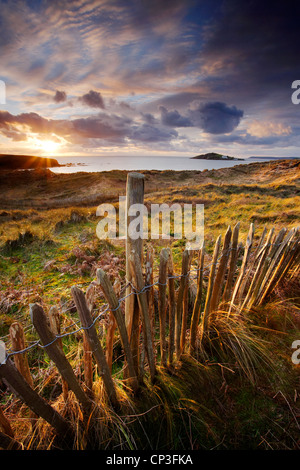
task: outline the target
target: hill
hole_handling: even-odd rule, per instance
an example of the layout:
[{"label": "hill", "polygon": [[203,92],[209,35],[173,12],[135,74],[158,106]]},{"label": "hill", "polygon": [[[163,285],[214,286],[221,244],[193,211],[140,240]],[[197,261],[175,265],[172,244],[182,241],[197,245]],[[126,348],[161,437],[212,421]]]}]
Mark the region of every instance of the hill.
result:
[{"label": "hill", "polygon": [[57,167],[61,166],[56,159],[40,157],[28,155],[20,155],[4,154],[0,154],[0,169],[31,169],[46,168]]}]

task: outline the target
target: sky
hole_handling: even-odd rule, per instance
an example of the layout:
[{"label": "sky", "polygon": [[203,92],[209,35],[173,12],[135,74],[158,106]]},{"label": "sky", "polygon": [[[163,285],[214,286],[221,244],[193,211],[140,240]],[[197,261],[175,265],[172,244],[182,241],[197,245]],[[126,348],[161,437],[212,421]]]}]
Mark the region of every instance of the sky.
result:
[{"label": "sky", "polygon": [[211,152],[240,157],[258,156],[299,157],[300,104],[292,100],[294,81],[300,80],[299,35],[300,2],[285,1],[237,0],[60,0],[0,1],[0,153],[32,154],[44,156],[83,155],[191,156]]}]

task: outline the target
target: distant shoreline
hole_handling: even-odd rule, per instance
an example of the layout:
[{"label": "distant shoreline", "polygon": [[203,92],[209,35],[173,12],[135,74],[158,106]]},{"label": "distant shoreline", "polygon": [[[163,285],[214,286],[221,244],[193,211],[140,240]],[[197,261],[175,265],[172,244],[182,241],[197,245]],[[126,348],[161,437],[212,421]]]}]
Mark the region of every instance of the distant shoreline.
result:
[{"label": "distant shoreline", "polygon": [[57,160],[53,158],[41,157],[29,155],[0,154],[0,169],[5,170],[14,170],[37,169],[43,169],[59,167],[65,166],[60,164],[59,164]]}]

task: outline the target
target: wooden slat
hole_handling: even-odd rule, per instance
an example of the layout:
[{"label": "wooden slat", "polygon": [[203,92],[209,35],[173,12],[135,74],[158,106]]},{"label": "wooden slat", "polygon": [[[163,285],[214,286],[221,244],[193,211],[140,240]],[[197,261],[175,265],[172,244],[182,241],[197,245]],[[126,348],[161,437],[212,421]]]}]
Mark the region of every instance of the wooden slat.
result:
[{"label": "wooden slat", "polygon": [[137,293],[136,295],[137,297],[141,315],[143,327],[147,358],[150,372],[151,380],[154,381],[156,373],[155,360],[152,339],[150,319],[149,315],[147,297],[146,293],[144,289],[145,285],[144,282],[140,259],[138,253],[132,252],[129,257],[129,261],[132,275]]},{"label": "wooden slat", "polygon": [[86,299],[84,292],[76,286],[72,286],[71,293],[79,315],[80,320],[85,332],[98,367],[98,373],[102,378],[107,395],[113,406],[119,407],[119,404],[114,383],[112,379],[110,371],[106,361],[104,352],[100,343],[95,326],[93,325],[93,321]]},{"label": "wooden slat", "polygon": [[[58,308],[56,306],[52,306],[49,311],[49,315],[48,313],[49,318],[50,328],[54,336],[59,335],[60,335],[61,331],[60,322],[60,316]],[[68,397],[68,385],[65,379],[62,376],[62,391],[64,400],[67,401]],[[63,351],[63,347],[62,340],[60,337],[57,341],[57,343],[61,350]]]},{"label": "wooden slat", "polygon": [[190,346],[190,352],[192,355],[195,351],[196,345],[196,338],[198,329],[200,314],[201,305],[203,289],[203,277],[204,257],[205,253],[204,242],[200,250],[198,269],[197,284],[197,292],[192,315],[191,322]]},{"label": "wooden slat", "polygon": [[210,304],[213,288],[215,276],[217,262],[219,255],[221,239],[221,234],[217,239],[215,245],[212,262],[211,264],[206,296],[205,304],[201,324],[201,342],[204,336],[208,329],[209,325]]},{"label": "wooden slat", "polygon": [[[14,351],[20,351],[25,349],[25,340],[24,331],[22,325],[18,322],[14,322],[10,325],[9,332],[12,349]],[[33,380],[30,371],[28,363],[27,356],[26,352],[14,355],[14,362],[16,367],[23,376],[27,381],[32,388],[33,386]]]},{"label": "wooden slat", "polygon": [[44,419],[54,428],[61,438],[62,442],[69,445],[74,436],[74,431],[68,422],[30,386],[13,364],[9,357],[6,362],[0,366],[0,376],[14,394],[20,399],[37,415]]},{"label": "wooden slat", "polygon": [[250,309],[257,296],[261,283],[264,278],[266,271],[268,267],[268,255],[270,251],[272,238],[273,238],[274,228],[272,228],[269,232],[266,242],[260,255],[259,261],[257,266],[246,296],[242,305],[241,310],[245,308]]},{"label": "wooden slat", "polygon": [[49,328],[46,315],[42,307],[38,304],[30,304],[30,314],[31,320],[40,338],[41,342],[45,347],[45,350],[58,369],[62,377],[68,384],[69,389],[73,391],[76,397],[81,404],[85,412],[89,412],[92,405],[91,401],[83,390],[78,381],[70,364],[55,338],[55,336]]},{"label": "wooden slat", "polygon": [[162,366],[166,366],[167,358],[166,335],[166,314],[167,300],[166,296],[167,288],[167,270],[169,258],[169,252],[166,248],[162,248],[160,255],[159,278],[159,312],[160,334],[160,341],[161,363]]},{"label": "wooden slat", "polygon": [[169,328],[168,351],[168,361],[170,365],[173,363],[173,359],[175,342],[175,324],[176,304],[175,281],[174,277],[173,260],[172,252],[169,248],[168,269],[168,279],[169,301]]},{"label": "wooden slat", "polygon": [[129,377],[131,384],[136,391],[138,384],[134,364],[132,353],[130,346],[124,317],[118,299],[114,290],[106,273],[101,269],[97,269],[97,280],[102,289],[111,310],[111,313],[115,319],[117,325],[120,333],[120,337],[122,345],[124,349],[125,354],[128,366],[129,373]]},{"label": "wooden slat", "polygon": [[186,286],[188,285],[187,278],[189,263],[189,251],[185,250],[182,255],[182,263],[180,283],[177,295],[176,305],[175,328],[175,347],[176,357],[179,361],[181,354],[180,344],[181,334],[182,318],[183,306],[184,294]]},{"label": "wooden slat", "polygon": [[223,285],[227,266],[228,261],[230,252],[230,246],[232,231],[230,225],[226,232],[224,239],[221,255],[213,286],[213,288],[211,296],[211,300],[209,306],[209,312],[213,312],[217,310],[222,292]]},{"label": "wooden slat", "polygon": [[232,243],[231,245],[230,256],[228,274],[227,279],[224,290],[222,301],[226,304],[229,300],[232,292],[235,272],[236,272],[236,267],[238,255],[238,238],[239,234],[240,222],[238,222],[235,226],[233,230],[232,237]]},{"label": "wooden slat", "polygon": [[234,287],[230,305],[229,310],[229,315],[235,305],[239,303],[240,298],[239,294],[239,290],[242,283],[243,278],[245,274],[252,246],[254,234],[254,225],[251,223],[246,242],[243,259],[242,264],[239,275],[237,279]]}]

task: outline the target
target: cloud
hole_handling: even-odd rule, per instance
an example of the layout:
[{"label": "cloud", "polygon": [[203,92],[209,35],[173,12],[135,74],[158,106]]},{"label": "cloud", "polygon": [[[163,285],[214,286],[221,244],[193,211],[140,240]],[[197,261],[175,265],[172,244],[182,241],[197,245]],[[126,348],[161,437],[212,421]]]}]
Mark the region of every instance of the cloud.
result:
[{"label": "cloud", "polygon": [[180,114],[177,110],[169,111],[165,106],[160,106],[159,110],[161,114],[161,121],[163,125],[173,127],[194,127],[199,128],[206,133],[213,134],[224,134],[231,133],[239,124],[244,113],[235,106],[230,107],[224,103],[218,102],[199,103],[199,101],[196,101],[191,103],[191,104],[187,111],[187,115]]},{"label": "cloud", "polygon": [[88,106],[94,108],[98,108],[105,109],[105,107],[103,99],[101,93],[93,90],[90,90],[89,92],[81,97],[80,98],[81,101]]},{"label": "cloud", "polygon": [[96,140],[100,146],[102,142],[109,142],[115,144],[125,144],[129,142],[167,142],[177,137],[178,133],[173,129],[167,129],[162,126],[136,122],[126,116],[122,115],[100,113],[96,115],[68,120],[66,119],[61,120],[47,119],[36,113],[23,113],[18,115],[14,115],[8,112],[0,111],[0,133],[15,141],[27,140],[28,136],[33,136],[43,138],[47,134],[49,138],[54,139],[58,136],[63,138],[70,143],[83,144],[87,146],[94,146]]},{"label": "cloud", "polygon": [[266,137],[274,135],[289,135],[292,131],[291,126],[287,126],[281,123],[273,122],[259,122],[258,120],[254,120],[248,125],[247,130],[250,135],[257,137]]},{"label": "cloud", "polygon": [[154,114],[148,113],[143,113],[142,111],[141,115],[143,120],[146,124],[153,125],[154,125],[159,121],[152,115]]},{"label": "cloud", "polygon": [[65,91],[61,91],[57,90],[54,96],[54,98],[53,98],[56,103],[60,103],[66,101],[67,97],[67,95]]},{"label": "cloud", "polygon": [[300,73],[298,41],[300,5],[294,2],[292,7],[279,0],[273,0],[272,6],[259,0],[254,0],[242,3],[238,0],[226,0],[222,4],[218,15],[208,23],[203,36],[204,40],[201,52],[202,71],[206,73],[205,81],[210,87],[212,93],[224,96],[229,100],[251,107],[258,106],[264,100],[265,107],[271,108],[281,101],[287,105],[290,98],[290,84]]},{"label": "cloud", "polygon": [[195,104],[188,110],[188,116],[195,127],[200,127],[204,132],[212,134],[225,134],[230,133],[238,126],[243,115],[243,111],[238,109],[234,106],[229,107],[225,103],[219,102],[209,102],[211,103],[199,104]]},{"label": "cloud", "polygon": [[133,128],[130,134],[130,138],[134,141],[143,142],[168,142],[174,138],[178,137],[178,133],[174,129],[170,130],[171,129],[165,129],[155,126],[147,124],[142,124]]},{"label": "cloud", "polygon": [[164,106],[160,106],[159,109],[161,113],[161,121],[163,125],[174,127],[192,127],[193,125],[190,119],[181,115],[180,114],[177,110],[172,111],[168,111]]}]

